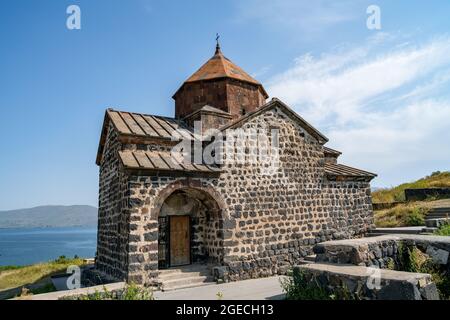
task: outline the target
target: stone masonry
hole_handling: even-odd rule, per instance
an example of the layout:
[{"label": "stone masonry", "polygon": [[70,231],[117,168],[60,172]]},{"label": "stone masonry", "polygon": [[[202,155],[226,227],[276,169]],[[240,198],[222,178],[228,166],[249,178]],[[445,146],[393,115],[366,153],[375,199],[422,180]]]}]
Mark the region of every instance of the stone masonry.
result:
[{"label": "stone masonry", "polygon": [[[265,131],[278,130],[278,157],[276,170],[267,175],[259,162],[227,163],[212,166],[195,164],[174,164],[168,157],[171,149],[177,142],[163,134],[178,131],[185,135],[193,129],[181,120],[107,110],[97,161],[100,168],[99,225],[96,270],[104,277],[147,285],[155,285],[163,258],[161,219],[181,215],[190,217],[190,257],[192,263],[202,263],[226,269],[230,280],[237,280],[283,274],[303,257],[312,253],[313,245],[323,241],[361,237],[373,227],[373,217],[369,183],[376,175],[364,171],[337,164],[338,152],[323,146],[328,140],[278,99],[259,106],[252,112],[238,116],[239,110],[227,110],[231,115],[225,128],[218,128],[225,131],[234,128]],[[245,142],[247,147],[257,142],[250,138]],[[243,156],[247,160],[254,155],[246,152]],[[241,87],[246,88],[251,84],[244,82]],[[231,79],[238,86],[240,79]],[[231,94],[229,100],[237,99]]]}]

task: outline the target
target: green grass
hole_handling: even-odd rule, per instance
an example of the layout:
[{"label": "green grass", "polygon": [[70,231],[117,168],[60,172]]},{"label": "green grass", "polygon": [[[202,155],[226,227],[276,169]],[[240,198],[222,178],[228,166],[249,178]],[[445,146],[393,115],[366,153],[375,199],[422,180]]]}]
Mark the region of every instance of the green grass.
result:
[{"label": "green grass", "polygon": [[69,297],[62,300],[154,300],[153,292],[151,289],[139,286],[134,284],[131,284],[126,286],[123,290],[109,291],[104,287],[103,291],[97,291],[92,294]]},{"label": "green grass", "polygon": [[434,232],[435,235],[446,236],[450,236],[450,223],[446,223],[438,228],[439,229]]},{"label": "green grass", "polygon": [[332,300],[331,294],[324,288],[320,286],[314,278],[308,279],[303,271],[299,271],[296,267],[292,272],[291,276],[285,279],[281,280],[281,285],[283,290],[286,294],[287,300]]},{"label": "green grass", "polygon": [[430,209],[430,202],[415,202],[413,203],[408,203],[400,204],[392,208],[376,211],[374,212],[375,224],[378,227],[396,227],[417,226],[421,226],[425,224],[425,216]]},{"label": "green grass", "polygon": [[55,260],[45,263],[41,263],[28,266],[13,266],[3,267],[0,270],[0,290],[19,287],[32,284],[43,283],[48,282],[50,276],[59,273],[65,273],[68,267],[72,265],[83,265],[84,263],[83,259],[76,258],[72,259],[68,259],[64,257],[61,257]]},{"label": "green grass", "polygon": [[20,269],[26,267],[24,266],[0,266],[0,272],[4,271],[15,270]]},{"label": "green grass", "polygon": [[401,184],[401,185],[391,188],[384,189],[378,190],[372,193],[372,199],[374,203],[386,203],[400,201],[405,201],[404,190],[407,189],[432,188],[450,187],[450,171],[442,172],[437,172],[431,173],[431,175],[413,182]]}]

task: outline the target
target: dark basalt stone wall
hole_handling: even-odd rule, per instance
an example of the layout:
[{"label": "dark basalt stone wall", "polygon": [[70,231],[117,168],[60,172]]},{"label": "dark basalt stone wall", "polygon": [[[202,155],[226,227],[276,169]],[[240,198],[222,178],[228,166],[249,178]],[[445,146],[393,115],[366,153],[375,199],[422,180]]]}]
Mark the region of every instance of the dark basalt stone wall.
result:
[{"label": "dark basalt stone wall", "polygon": [[[136,145],[118,145],[112,132],[106,147],[100,177],[99,240],[98,245],[97,268],[109,275],[139,284],[153,285],[158,281],[158,218],[165,200],[174,192],[187,191],[197,200],[201,201],[208,212],[194,220],[194,232],[203,232],[193,239],[199,257],[206,255],[218,265],[227,267],[230,281],[284,274],[303,257],[312,253],[312,247],[317,243],[329,240],[361,237],[373,227],[373,217],[370,188],[370,183],[366,181],[328,181],[324,169],[324,154],[322,145],[280,110],[271,109],[251,119],[243,125],[243,129],[279,128],[279,158],[275,171],[269,174],[257,163],[224,163],[223,172],[213,177],[172,175],[165,173],[150,173],[146,175],[124,172],[117,163],[117,149],[134,149]],[[157,145],[147,145],[149,149],[164,149]],[[251,137],[248,144],[255,144]]]},{"label": "dark basalt stone wall", "polygon": [[406,201],[422,201],[431,198],[443,199],[450,198],[450,188],[426,188],[422,189],[406,189],[405,192],[405,197]]}]

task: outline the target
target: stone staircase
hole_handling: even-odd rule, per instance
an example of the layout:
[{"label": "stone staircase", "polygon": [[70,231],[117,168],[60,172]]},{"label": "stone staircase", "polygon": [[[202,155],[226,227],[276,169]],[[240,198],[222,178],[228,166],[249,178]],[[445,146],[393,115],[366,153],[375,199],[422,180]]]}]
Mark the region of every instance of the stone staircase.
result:
[{"label": "stone staircase", "polygon": [[424,231],[424,227],[423,226],[421,227],[408,227],[388,228],[378,228],[370,230],[370,231],[367,235],[367,237],[372,237],[385,235],[398,234],[410,234],[408,235],[416,234],[420,234]]},{"label": "stone staircase", "polygon": [[450,207],[437,207],[432,209],[431,209],[426,216],[425,219],[426,224],[427,228],[437,228],[441,225],[446,221],[450,221]]},{"label": "stone staircase", "polygon": [[311,254],[313,255],[306,256],[302,258],[299,262],[299,265],[311,264],[315,263],[316,259],[316,255],[315,254]]},{"label": "stone staircase", "polygon": [[167,291],[186,288],[195,287],[205,285],[214,284],[213,279],[214,281],[210,268],[206,265],[195,264],[187,266],[179,267],[162,270],[160,270],[158,278],[159,286],[162,291]]}]

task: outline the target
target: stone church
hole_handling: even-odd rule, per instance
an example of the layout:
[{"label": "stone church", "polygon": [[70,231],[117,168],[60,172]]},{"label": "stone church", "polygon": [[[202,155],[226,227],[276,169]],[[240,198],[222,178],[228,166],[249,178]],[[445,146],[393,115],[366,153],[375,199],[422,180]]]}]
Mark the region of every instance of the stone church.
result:
[{"label": "stone church", "polygon": [[[282,274],[310,253],[314,244],[328,240],[360,237],[373,227],[373,217],[370,184],[375,174],[338,163],[340,152],[325,146],[328,140],[325,136],[283,102],[275,98],[267,102],[268,94],[260,83],[223,55],[218,45],[212,58],[182,84],[173,97],[175,101],[175,118],[108,109],[105,115],[96,162],[99,167],[99,199],[98,238],[95,271],[105,279],[125,281],[146,285],[156,285],[161,270],[190,265],[204,265],[217,276],[230,281]],[[274,173],[265,174],[257,162],[220,163],[182,162],[175,160],[171,152],[181,139],[190,139],[194,144],[199,137],[194,131],[195,123],[201,123],[201,133],[214,128],[218,132],[253,129],[277,131],[277,165]],[[253,140],[249,139],[245,143],[251,144]]]}]

